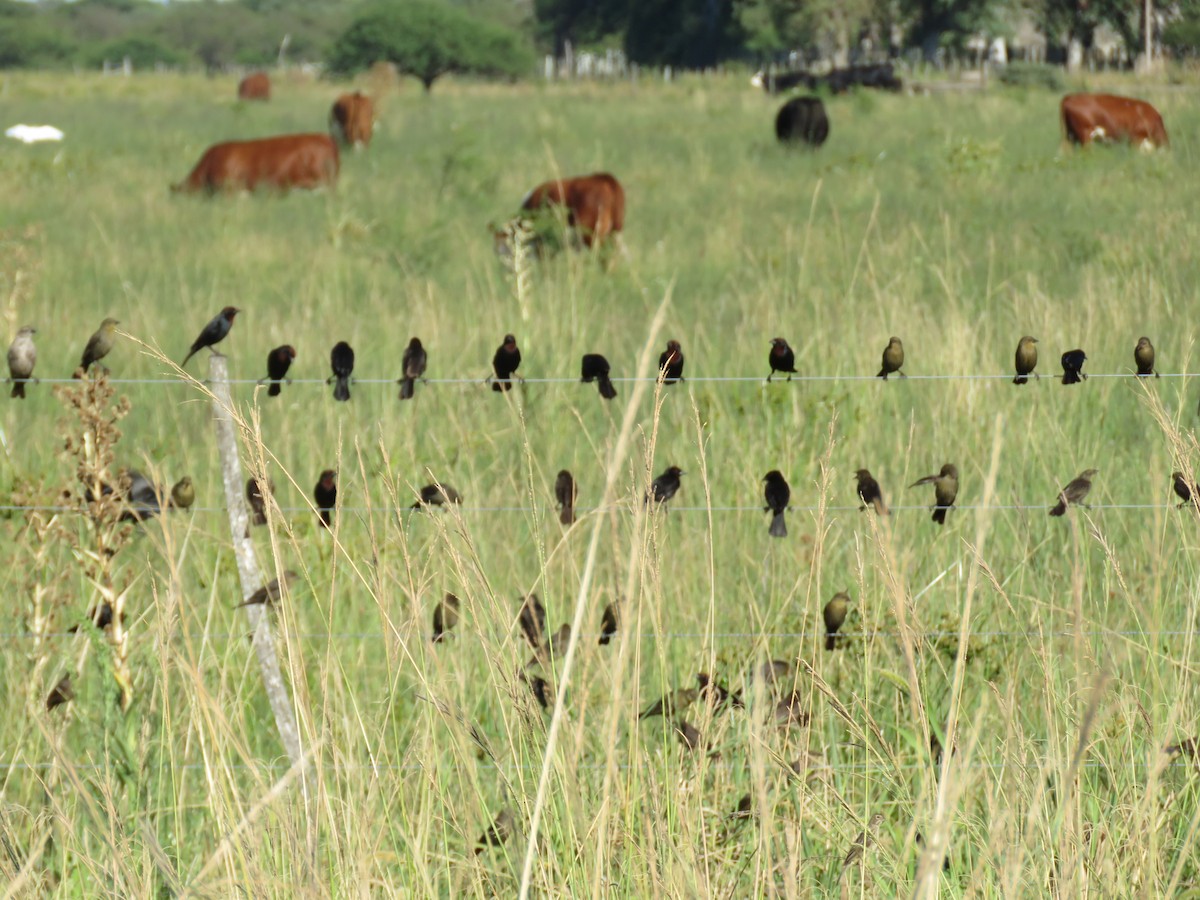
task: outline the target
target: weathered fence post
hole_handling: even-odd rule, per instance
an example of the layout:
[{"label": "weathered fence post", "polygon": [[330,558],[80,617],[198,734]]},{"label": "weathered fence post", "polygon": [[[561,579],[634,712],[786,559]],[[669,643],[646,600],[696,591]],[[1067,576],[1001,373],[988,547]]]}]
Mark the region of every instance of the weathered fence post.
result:
[{"label": "weathered fence post", "polygon": [[[244,600],[248,600],[262,585],[263,581],[249,533],[249,519],[243,496],[244,483],[238,450],[226,357],[213,353],[210,357],[209,380],[214,397],[213,407],[217,446],[221,461],[222,475],[233,546]],[[283,745],[293,766],[300,763],[302,756],[298,729],[286,686],[279,666],[267,604],[250,604],[243,607],[249,620],[253,645],[259,661],[263,682]]]}]

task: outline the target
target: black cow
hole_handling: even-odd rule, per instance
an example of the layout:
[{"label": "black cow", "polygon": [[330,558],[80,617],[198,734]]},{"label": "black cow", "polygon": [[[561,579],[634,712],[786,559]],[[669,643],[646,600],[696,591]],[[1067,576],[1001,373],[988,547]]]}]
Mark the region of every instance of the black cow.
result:
[{"label": "black cow", "polygon": [[828,137],[829,129],[829,121],[822,101],[814,96],[804,96],[791,99],[780,108],[775,121],[775,131],[778,141],[785,143],[802,141],[814,147],[820,147]]}]

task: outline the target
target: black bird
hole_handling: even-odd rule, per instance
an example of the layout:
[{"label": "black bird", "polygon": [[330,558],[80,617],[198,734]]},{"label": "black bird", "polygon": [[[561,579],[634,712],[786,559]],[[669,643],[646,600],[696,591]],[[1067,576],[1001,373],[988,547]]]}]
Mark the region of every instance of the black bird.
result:
[{"label": "black bird", "polygon": [[1181,471],[1175,471],[1172,474],[1174,493],[1180,498],[1181,502],[1178,507],[1181,508],[1189,503],[1196,503],[1198,497],[1200,497],[1200,490],[1197,485],[1189,485],[1184,475]]},{"label": "black bird", "polygon": [[766,504],[763,511],[769,511],[773,513],[769,534],[775,537],[787,537],[787,530],[785,520],[785,513],[790,501],[790,487],[785,477],[777,470],[772,470],[766,474],[763,480],[765,482],[764,497]]},{"label": "black bird", "polygon": [[1144,336],[1138,339],[1134,353],[1138,377],[1146,377],[1153,374],[1156,378],[1160,376],[1154,368],[1155,356],[1155,350],[1149,338]]},{"label": "black bird", "polygon": [[610,364],[603,355],[591,353],[583,355],[581,366],[581,382],[586,383],[598,381],[599,393],[603,399],[613,399],[618,394],[609,377],[610,371]]},{"label": "black bird", "polygon": [[349,387],[355,360],[354,351],[346,341],[340,341],[333,348],[331,352],[331,368],[333,373],[326,383],[336,381],[333,394],[335,401],[347,401],[351,398]]},{"label": "black bird", "polygon": [[447,592],[443,600],[435,606],[432,621],[433,631],[432,642],[436,643],[442,641],[446,633],[453,629],[458,622],[460,606],[460,599],[452,593]]},{"label": "black bird", "polygon": [[515,336],[511,334],[505,334],[502,345],[497,349],[493,359],[493,367],[495,379],[492,383],[492,390],[498,392],[511,390],[511,379],[521,364],[521,354]]},{"label": "black bird", "polygon": [[1062,384],[1066,385],[1078,383],[1087,379],[1087,375],[1082,373],[1082,368],[1087,357],[1082,349],[1073,349],[1062,354],[1061,363],[1063,369]]},{"label": "black bird", "polygon": [[859,511],[865,510],[869,506],[873,506],[878,515],[887,515],[888,511],[882,493],[880,486],[876,480],[867,469],[858,469],[855,474],[858,481],[857,492],[863,504]]},{"label": "black bird", "polygon": [[161,512],[161,503],[160,498],[164,496],[163,492],[144,475],[136,470],[130,469],[125,472],[129,480],[129,486],[125,498],[128,505],[122,512],[118,520],[123,522],[130,521],[141,522],[152,518]]},{"label": "black bird", "polygon": [[200,349],[208,348],[215,353],[213,346],[221,342],[229,333],[235,317],[241,310],[231,306],[227,306],[213,319],[206,326],[192,344],[189,352],[181,364],[181,368],[185,368],[187,363]]},{"label": "black bird", "polygon": [[666,350],[659,356],[659,381],[664,384],[673,384],[679,381],[683,381],[684,357],[682,353],[680,343],[676,340],[668,340]]},{"label": "black bird", "polygon": [[536,594],[532,593],[524,598],[518,616],[518,623],[526,639],[535,650],[541,647],[545,631],[546,611]]},{"label": "black bird", "polygon": [[607,645],[618,630],[618,604],[615,600],[607,604],[602,614],[601,631],[598,643],[601,645]]},{"label": "black bird", "polygon": [[445,483],[439,484],[429,484],[422,487],[418,494],[418,500],[412,505],[411,509],[420,509],[427,506],[436,506],[443,507],[448,504],[462,505],[462,495],[450,485]]},{"label": "black bird", "polygon": [[413,336],[403,355],[402,364],[404,374],[400,382],[401,386],[399,400],[410,399],[414,396],[415,384],[415,379],[422,378],[427,366],[427,353],[418,337]]},{"label": "black bird", "polygon": [[[89,609],[87,616],[91,623],[99,630],[104,631],[112,625],[114,619],[113,608],[107,600],[103,600],[100,604]],[[78,624],[67,629],[68,633],[77,633],[79,629]],[[126,615],[123,609],[120,621],[124,626]]]},{"label": "black bird", "polygon": [[560,508],[560,523],[566,526],[573,524],[575,517],[574,507],[578,492],[577,486],[570,471],[564,469],[558,473],[555,485],[555,496]]},{"label": "black bird", "polygon": [[[281,392],[281,382],[285,379],[291,364],[296,356],[296,351],[289,345],[282,345],[269,352],[267,359],[267,378],[259,381],[259,385],[269,380],[268,396],[278,396]],[[290,385],[292,379],[286,379]]]},{"label": "black bird", "polygon": [[938,474],[923,477],[909,487],[931,484],[935,486],[935,505],[931,520],[943,526],[948,511],[954,504],[958,490],[958,472],[956,466],[948,463],[943,466]]},{"label": "black bird", "polygon": [[324,470],[321,474],[319,480],[314,488],[314,497],[318,511],[319,518],[323,526],[328,529],[332,529],[332,519],[337,497],[337,488],[336,481],[337,473],[333,470]]},{"label": "black bird", "polygon": [[47,711],[53,710],[55,708],[68,702],[74,698],[74,691],[71,682],[71,674],[66,674],[61,678],[51,690],[47,696],[45,703]]},{"label": "black bird", "polygon": [[669,466],[664,472],[654,479],[646,495],[645,502],[652,500],[657,503],[665,503],[673,498],[681,486],[680,476],[686,473],[677,466]]},{"label": "black bird", "polygon": [[[262,484],[256,479],[252,477],[247,480],[245,491],[246,498],[251,510],[252,518],[252,524],[256,526],[262,526],[267,524],[265,495],[262,489]],[[275,493],[275,486],[273,480],[268,477],[267,490],[272,497]]]},{"label": "black bird", "polygon": [[1063,516],[1070,505],[1081,505],[1092,487],[1092,480],[1099,471],[1095,469],[1088,469],[1083,472],[1064,487],[1058,496],[1058,502],[1048,513],[1052,516]]},{"label": "black bird", "polygon": [[788,373],[788,381],[792,380],[791,375],[797,373],[794,367],[795,359],[795,353],[782,336],[771,339],[771,350],[769,354],[769,363],[771,371],[767,379],[769,383],[776,372],[783,372]]}]

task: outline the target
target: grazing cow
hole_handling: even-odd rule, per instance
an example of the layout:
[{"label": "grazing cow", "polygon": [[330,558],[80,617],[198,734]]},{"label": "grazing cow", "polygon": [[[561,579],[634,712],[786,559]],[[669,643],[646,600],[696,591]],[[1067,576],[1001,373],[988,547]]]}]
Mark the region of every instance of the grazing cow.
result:
[{"label": "grazing cow", "polygon": [[339,153],[335,141],[327,134],[312,133],[221,143],[209,147],[186,179],[171,188],[176,192],[253,190],[261,186],[285,191],[291,188],[314,188],[335,182],[339,171]]},{"label": "grazing cow", "polygon": [[815,147],[821,146],[827,138],[829,131],[829,123],[822,100],[814,96],[804,96],[791,99],[779,109],[775,122],[775,131],[778,141],[786,143],[801,141]]},{"label": "grazing cow", "polygon": [[244,77],[240,82],[238,88],[238,96],[240,100],[254,100],[269,101],[271,89],[269,76],[264,72],[254,72]]},{"label": "grazing cow", "polygon": [[623,188],[615,177],[607,173],[595,173],[590,175],[550,181],[537,185],[524,199],[520,210],[531,211],[558,206],[566,209],[568,225],[578,234],[584,245],[589,248],[601,245],[609,236],[618,234],[624,228],[625,198]]},{"label": "grazing cow", "polygon": [[759,70],[751,79],[751,86],[761,88],[769,94],[778,94],[802,86],[809,90],[814,90],[819,79],[815,76],[806,72],[792,72],[770,73]]},{"label": "grazing cow", "polygon": [[1061,116],[1066,140],[1085,147],[1095,141],[1106,142],[1126,141],[1142,149],[1150,150],[1168,146],[1169,142],[1161,116],[1153,106],[1144,101],[1115,95],[1079,93],[1065,96],[1061,102]]},{"label": "grazing cow", "polygon": [[834,94],[843,93],[856,86],[898,92],[903,89],[903,82],[896,76],[891,62],[872,65],[856,66],[840,69],[834,69],[822,76],[806,72],[791,72],[774,75],[767,75],[760,71],[752,77],[751,84],[773,94],[782,93],[801,86],[814,91],[823,84]]},{"label": "grazing cow", "polygon": [[363,147],[369,144],[372,137],[374,118],[374,108],[370,97],[359,92],[344,94],[338,97],[331,110],[329,124],[331,132],[348,146]]}]

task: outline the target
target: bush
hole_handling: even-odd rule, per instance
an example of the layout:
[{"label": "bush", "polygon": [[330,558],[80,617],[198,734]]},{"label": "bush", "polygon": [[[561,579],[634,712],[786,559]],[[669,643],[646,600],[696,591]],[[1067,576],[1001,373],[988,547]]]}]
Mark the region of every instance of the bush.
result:
[{"label": "bush", "polygon": [[1005,85],[1016,87],[1033,87],[1059,91],[1064,90],[1064,82],[1060,68],[1051,65],[1018,62],[1009,64],[999,69],[997,79]]},{"label": "bush", "polygon": [[1164,30],[1162,39],[1163,45],[1176,55],[1182,57],[1195,55],[1200,48],[1200,19],[1194,18],[1185,18],[1169,24]]},{"label": "bush", "polygon": [[13,16],[0,18],[0,68],[51,67],[67,63],[76,52],[75,44],[60,32],[40,21]]},{"label": "bush", "polygon": [[116,39],[90,51],[86,59],[90,65],[99,66],[106,62],[119,63],[128,56],[136,70],[152,68],[157,62],[169,65],[179,65],[185,61],[184,55],[152,37],[131,35]]},{"label": "bush", "polygon": [[405,2],[376,7],[357,17],[335,42],[327,61],[332,72],[346,75],[365,70],[380,59],[394,63],[399,71],[417,77],[429,91],[438,77],[450,72],[500,77],[515,77],[530,70],[532,57],[513,32],[499,26],[480,22],[458,9],[424,0],[407,0]]}]

